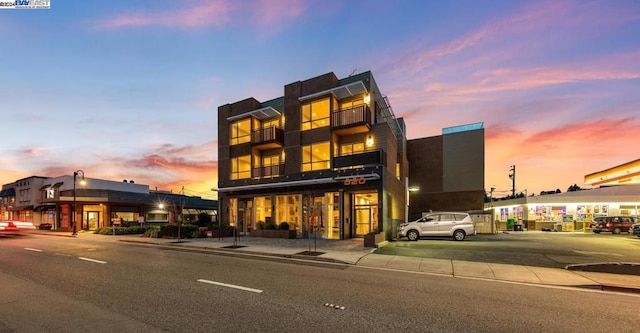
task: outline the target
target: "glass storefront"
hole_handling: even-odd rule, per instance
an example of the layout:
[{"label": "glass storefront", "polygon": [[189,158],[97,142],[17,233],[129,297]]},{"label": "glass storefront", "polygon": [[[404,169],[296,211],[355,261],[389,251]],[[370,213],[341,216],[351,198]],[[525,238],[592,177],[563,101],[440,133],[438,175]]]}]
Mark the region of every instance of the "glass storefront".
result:
[{"label": "glass storefront", "polygon": [[[314,194],[301,194],[262,196],[250,198],[229,198],[229,212],[230,224],[237,227],[240,234],[246,234],[257,228],[279,229],[281,224],[286,222],[289,226],[289,230],[295,230],[297,238],[304,238],[316,236],[328,239],[337,239],[363,236],[371,232],[377,232],[379,227],[378,193],[374,191],[369,191],[358,193],[345,193],[345,208],[340,205],[340,192],[330,192]],[[341,211],[345,223],[341,224]]]}]

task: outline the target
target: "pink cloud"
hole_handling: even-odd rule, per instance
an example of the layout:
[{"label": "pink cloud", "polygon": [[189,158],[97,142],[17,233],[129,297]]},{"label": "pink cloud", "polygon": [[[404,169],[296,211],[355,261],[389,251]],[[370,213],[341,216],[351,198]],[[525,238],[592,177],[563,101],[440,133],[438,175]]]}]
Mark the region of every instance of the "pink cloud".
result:
[{"label": "pink cloud", "polygon": [[141,11],[124,13],[104,20],[100,23],[101,28],[114,29],[128,27],[161,26],[176,28],[198,28],[211,26],[220,27],[228,24],[234,21],[247,22],[253,25],[264,26],[272,26],[280,24],[286,19],[302,15],[307,7],[307,2],[300,0],[286,0],[274,1],[264,0],[250,1],[206,0],[197,0],[188,2],[178,2],[185,8],[170,8],[162,11],[148,12]]},{"label": "pink cloud", "polygon": [[230,21],[230,13],[232,9],[231,5],[225,0],[213,0],[209,1],[198,1],[190,3],[179,2],[184,5],[192,5],[186,8],[180,9],[173,8],[165,11],[157,12],[132,12],[119,15],[105,20],[101,22],[100,26],[108,29],[127,27],[156,26],[161,26],[190,28],[206,26],[222,26]]}]

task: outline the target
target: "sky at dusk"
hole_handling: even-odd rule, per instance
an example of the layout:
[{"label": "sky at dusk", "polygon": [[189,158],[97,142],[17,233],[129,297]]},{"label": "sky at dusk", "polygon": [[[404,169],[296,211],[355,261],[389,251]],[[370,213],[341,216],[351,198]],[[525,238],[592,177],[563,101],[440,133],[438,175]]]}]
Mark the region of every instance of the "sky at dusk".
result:
[{"label": "sky at dusk", "polygon": [[585,175],[640,158],[640,0],[569,1],[455,1],[219,0],[145,1],[51,0],[51,10],[0,9],[0,129],[0,185],[31,176],[59,177],[81,168],[87,177],[120,181],[124,179],[177,193],[184,186],[185,194],[213,197],[212,188],[217,187],[217,107],[253,96],[262,102],[284,95],[284,85],[334,71],[339,78],[371,69],[382,93],[388,97],[396,116],[405,118],[408,139],[441,135],[442,128],[483,121],[485,130],[485,188],[495,187],[494,197],[510,194],[509,166],[516,165],[516,191],[532,193],[583,184]]}]

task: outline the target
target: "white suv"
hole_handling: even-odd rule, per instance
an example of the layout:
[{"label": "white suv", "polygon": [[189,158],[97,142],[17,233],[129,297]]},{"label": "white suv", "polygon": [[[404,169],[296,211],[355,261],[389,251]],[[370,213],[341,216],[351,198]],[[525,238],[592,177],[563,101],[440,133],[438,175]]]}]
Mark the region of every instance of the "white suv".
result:
[{"label": "white suv", "polygon": [[451,236],[454,240],[461,241],[467,237],[476,234],[474,223],[469,214],[456,212],[438,212],[436,213],[430,213],[415,221],[401,224],[399,230],[400,237],[406,237],[411,241],[417,241],[420,237],[433,236]]}]

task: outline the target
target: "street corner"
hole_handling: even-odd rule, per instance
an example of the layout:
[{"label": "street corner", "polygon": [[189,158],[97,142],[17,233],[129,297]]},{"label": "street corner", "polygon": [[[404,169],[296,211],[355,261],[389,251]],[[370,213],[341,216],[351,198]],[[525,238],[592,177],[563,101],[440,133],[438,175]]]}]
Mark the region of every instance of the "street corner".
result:
[{"label": "street corner", "polygon": [[602,273],[617,274],[636,275],[640,280],[640,263],[609,262],[601,262],[597,263],[575,264],[566,265],[565,269],[572,271],[595,272]]}]

